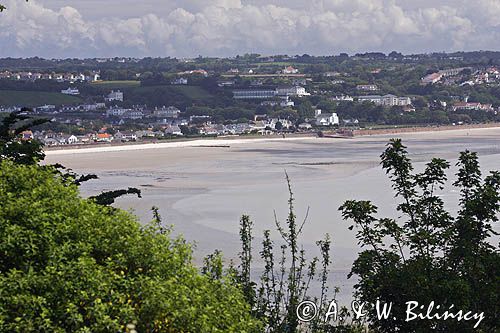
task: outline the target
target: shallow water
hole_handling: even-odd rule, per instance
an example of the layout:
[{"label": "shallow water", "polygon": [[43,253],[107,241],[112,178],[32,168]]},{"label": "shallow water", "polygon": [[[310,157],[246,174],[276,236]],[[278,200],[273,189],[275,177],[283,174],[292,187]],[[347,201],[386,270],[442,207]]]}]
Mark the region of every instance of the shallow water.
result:
[{"label": "shallow water", "polygon": [[[317,255],[315,242],[328,232],[333,242],[333,269],[331,286],[341,286],[340,302],[344,303],[349,300],[354,282],[345,278],[359,250],[353,232],[348,230],[349,223],[341,219],[338,207],[347,199],[371,200],[377,205],[381,216],[393,216],[397,203],[385,174],[379,166],[379,156],[390,136],[375,136],[349,140],[335,139],[271,142],[253,142],[233,145],[229,148],[215,147],[191,147],[65,155],[48,155],[48,163],[59,162],[81,173],[94,172],[101,180],[87,183],[81,188],[84,195],[94,194],[104,190],[134,186],[143,190],[143,198],[126,197],[118,200],[116,206],[133,210],[145,224],[151,217],[150,209],[153,205],[159,207],[164,220],[187,239],[196,242],[195,257],[198,263],[202,257],[216,249],[221,249],[227,259],[235,259],[240,248],[238,232],[239,216],[249,214],[254,222],[255,248],[260,250],[260,236],[265,229],[275,230],[274,211],[282,222],[286,218],[288,193],[284,175],[285,169],[292,181],[298,218],[301,222],[309,207],[308,220],[302,234],[303,245],[310,255]],[[414,161],[416,170],[421,170],[427,161],[436,156],[447,158],[454,165],[459,152],[467,149],[479,152],[483,170],[500,169],[500,129],[463,132],[401,135]],[[451,210],[456,210],[458,193],[453,187],[446,187],[441,194]],[[260,271],[261,263],[257,262],[254,271],[255,276]],[[273,237],[279,242],[278,232],[272,232]],[[449,173],[451,179],[455,171],[453,167]]]}]

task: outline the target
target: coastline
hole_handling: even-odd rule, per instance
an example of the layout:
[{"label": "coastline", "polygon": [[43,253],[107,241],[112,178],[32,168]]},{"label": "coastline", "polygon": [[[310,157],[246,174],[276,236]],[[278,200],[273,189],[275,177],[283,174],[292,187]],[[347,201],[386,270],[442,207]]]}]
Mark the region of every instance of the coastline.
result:
[{"label": "coastline", "polygon": [[384,135],[390,134],[413,133],[433,132],[454,131],[476,130],[481,129],[485,129],[500,128],[500,123],[486,123],[482,124],[457,125],[433,126],[429,126],[425,127],[421,126],[407,127],[383,128],[379,129],[364,129],[354,130],[353,133],[354,137],[361,136]]},{"label": "coastline", "polygon": [[[455,133],[492,129],[500,129],[500,123],[491,123],[487,124],[474,124],[470,125],[442,126],[416,127],[403,127],[372,129],[361,129],[352,131],[353,136],[340,136],[320,138],[313,133],[299,134],[288,134],[285,138],[278,136],[239,136],[212,138],[203,138],[183,139],[168,141],[115,143],[103,144],[79,145],[72,145],[52,147],[45,148],[45,154],[50,155],[92,153],[129,151],[153,149],[193,147],[206,148],[229,148],[231,144],[238,144],[276,142],[287,142],[303,140],[312,140],[325,141],[329,139],[350,139],[362,137],[381,136],[395,134],[414,134],[439,133],[446,132],[450,134]],[[330,134],[328,131],[324,134]]]},{"label": "coastline", "polygon": [[79,154],[84,153],[115,152],[154,149],[191,147],[200,148],[225,148],[232,144],[243,144],[255,142],[279,142],[305,140],[320,140],[315,136],[295,136],[286,138],[278,137],[248,138],[237,137],[233,138],[196,139],[181,141],[159,142],[131,143],[133,144],[99,145],[100,146],[92,145],[69,146],[63,148],[55,149],[46,149],[45,152],[48,155]]}]

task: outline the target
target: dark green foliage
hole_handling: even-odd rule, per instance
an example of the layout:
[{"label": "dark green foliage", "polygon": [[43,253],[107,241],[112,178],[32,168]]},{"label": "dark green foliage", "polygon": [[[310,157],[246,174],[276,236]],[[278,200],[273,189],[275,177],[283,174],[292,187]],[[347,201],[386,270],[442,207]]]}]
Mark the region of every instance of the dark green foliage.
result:
[{"label": "dark green foliage", "polygon": [[48,119],[34,118],[31,117],[27,114],[32,111],[24,107],[22,110],[9,113],[6,117],[3,118],[0,127],[0,160],[11,160],[16,163],[28,165],[35,164],[44,159],[45,155],[43,151],[43,146],[38,140],[25,140],[20,137],[21,133],[28,130],[34,126],[48,122]]},{"label": "dark green foliage", "polygon": [[239,268],[239,277],[238,281],[241,285],[242,291],[246,298],[248,303],[253,307],[256,302],[256,294],[255,290],[256,284],[252,281],[251,276],[251,264],[253,259],[252,254],[252,243],[253,239],[252,232],[252,227],[253,223],[248,215],[243,215],[240,220],[240,237],[242,244],[242,250],[239,255],[240,260],[241,262]]},{"label": "dark green foliage", "polygon": [[250,309],[241,292],[226,279],[217,279],[220,265],[212,264],[211,277],[201,274],[191,262],[191,247],[181,238],[172,238],[170,230],[161,227],[162,222],[156,210],[152,224],[142,227],[135,217],[121,210],[99,205],[92,201],[80,198],[77,186],[54,175],[55,171],[47,167],[17,165],[9,161],[1,161],[0,166],[0,332],[124,332],[127,324],[135,324],[138,332],[257,332],[260,324],[250,316]]},{"label": "dark green foliage", "polygon": [[[20,104],[27,107],[37,107],[42,105],[51,104],[58,106],[78,104],[82,102],[82,99],[76,96],[71,96],[62,94],[59,92],[54,92],[55,89],[47,86],[53,86],[46,84],[38,84],[30,83],[26,84],[25,82],[20,83],[16,81],[1,80],[0,89],[0,105],[5,105],[14,106]],[[18,90],[8,89],[10,85],[17,86],[29,86],[33,87],[32,89],[22,88]],[[61,89],[65,89],[68,87],[60,85],[63,87],[67,87]]]},{"label": "dark green foliage", "polygon": [[62,165],[58,163],[51,165],[62,178],[66,181],[70,182],[75,185],[79,186],[84,182],[91,180],[98,179],[98,175],[92,174],[79,175],[75,173],[70,169],[66,168]]},{"label": "dark green foliage", "polygon": [[500,273],[500,255],[497,247],[493,246],[491,237],[494,233],[491,223],[497,222],[500,209],[500,173],[494,172],[482,179],[477,154],[466,151],[459,155],[457,179],[453,185],[459,188],[461,195],[458,214],[455,218],[444,209],[444,203],[440,194],[447,180],[446,171],[449,167],[449,163],[437,157],[427,164],[423,172],[415,174],[405,146],[398,140],[391,140],[382,156],[382,165],[391,179],[396,196],[401,201],[396,209],[404,215],[398,220],[376,217],[377,209],[370,201],[348,201],[340,208],[345,219],[352,220],[357,230],[356,236],[363,250],[353,265],[351,274],[357,275],[360,279],[355,291],[361,301],[374,303],[378,300],[393,303],[391,316],[396,316],[396,320],[379,320],[371,313],[371,327],[380,332],[431,332],[472,332],[477,321],[436,320],[416,320],[406,322],[406,302],[413,301],[426,306],[433,301],[443,309],[448,309],[453,303],[454,309],[477,313],[484,312],[485,319],[481,323],[477,331],[489,332],[499,328],[500,298],[500,287],[498,280]]},{"label": "dark green foliage", "polygon": [[[253,307],[254,316],[266,323],[266,332],[278,333],[313,332],[357,332],[358,326],[351,326],[346,320],[335,323],[335,327],[324,321],[326,312],[331,299],[328,290],[328,279],[331,262],[330,252],[331,248],[330,236],[326,234],[325,239],[317,242],[320,252],[321,259],[315,257],[307,261],[305,251],[300,244],[300,236],[307,220],[308,212],[302,222],[298,223],[294,208],[294,199],[290,180],[287,173],[286,178],[289,193],[288,208],[288,215],[285,223],[281,223],[275,215],[275,221],[276,229],[281,237],[281,244],[276,252],[276,244],[271,238],[271,230],[265,230],[263,236],[262,247],[259,253],[264,265],[264,270],[260,277],[260,281],[256,283],[252,280],[250,274],[253,262],[252,249],[252,222],[248,216],[242,216],[240,223],[240,236],[242,243],[242,252],[240,252],[240,264],[236,278],[247,300]],[[318,315],[311,323],[301,323],[297,316],[297,307],[303,300],[310,300],[317,304],[319,309]],[[314,280],[319,281],[321,288],[320,295],[310,296],[310,287]]]},{"label": "dark green foliage", "polygon": [[[22,132],[32,129],[34,127],[48,122],[49,120],[42,118],[33,118],[27,114],[32,111],[28,108],[24,108],[20,111],[12,112],[2,119],[0,127],[0,161],[6,160],[10,160],[17,164],[30,165],[38,164],[45,158],[45,154],[43,150],[43,146],[38,140],[21,138]],[[60,176],[65,180],[76,185],[81,185],[83,182],[99,178],[95,174],[79,175],[59,164],[55,164],[51,170]],[[136,188],[129,188],[127,189],[104,192],[97,196],[91,197],[98,204],[105,205],[109,205],[113,204],[116,198],[129,194],[136,194],[140,199],[141,195],[141,191]]]},{"label": "dark green foliage", "polygon": [[224,264],[221,250],[216,250],[211,254],[204,258],[204,264],[202,268],[202,273],[209,278],[214,281],[221,281],[224,277],[225,279]]},{"label": "dark green foliage", "polygon": [[136,194],[140,199],[141,197],[141,192],[139,189],[135,188],[129,188],[126,190],[117,190],[104,192],[96,196],[90,197],[89,199],[95,200],[96,203],[100,205],[110,205],[114,203],[115,199],[127,194]]},{"label": "dark green foliage", "polygon": [[184,125],[180,125],[179,128],[180,128],[183,135],[186,136],[195,136],[199,135],[199,130],[195,127],[191,127]]}]

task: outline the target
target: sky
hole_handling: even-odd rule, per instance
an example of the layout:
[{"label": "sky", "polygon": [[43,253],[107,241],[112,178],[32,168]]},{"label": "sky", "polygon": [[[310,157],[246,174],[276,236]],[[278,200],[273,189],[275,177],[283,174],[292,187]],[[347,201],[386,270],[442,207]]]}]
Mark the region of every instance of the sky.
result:
[{"label": "sky", "polygon": [[483,50],[500,50],[500,0],[133,0],[63,0],[0,0],[7,8],[0,16],[0,57],[25,57],[36,56],[48,58],[122,57],[177,57],[216,56],[223,57],[254,53],[265,55],[288,54],[330,55],[345,52],[352,54],[360,52],[389,52],[395,50],[406,54],[417,53]]}]

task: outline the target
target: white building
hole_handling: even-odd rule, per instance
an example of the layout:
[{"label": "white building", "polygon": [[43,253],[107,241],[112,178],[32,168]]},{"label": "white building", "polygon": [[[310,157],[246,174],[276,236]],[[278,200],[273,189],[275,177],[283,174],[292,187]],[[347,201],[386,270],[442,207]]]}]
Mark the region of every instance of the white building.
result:
[{"label": "white building", "polygon": [[114,139],[117,140],[124,142],[131,141],[136,141],[137,139],[137,137],[136,133],[132,132],[123,132],[119,131],[114,135]]},{"label": "white building", "polygon": [[181,111],[177,108],[173,106],[166,107],[168,108],[162,107],[161,109],[155,108],[155,110],[153,112],[153,116],[159,118],[177,118]]},{"label": "white building", "polygon": [[172,81],[171,82],[172,85],[187,85],[188,83],[188,79],[181,77],[179,78],[178,78]]},{"label": "white building", "polygon": [[319,109],[315,110],[316,125],[321,126],[327,126],[338,125],[339,123],[339,118],[337,114],[335,113],[322,113],[322,110]]},{"label": "white building", "polygon": [[170,135],[177,135],[182,136],[183,134],[179,126],[175,125],[171,125],[167,127],[165,131],[165,134]]},{"label": "white building", "polygon": [[78,143],[78,138],[74,135],[64,135],[62,136],[61,136],[59,141],[60,141],[61,144],[74,144]]},{"label": "white building", "polygon": [[285,87],[277,88],[275,93],[279,96],[296,96],[300,97],[305,96],[311,95],[310,94],[306,92],[305,88],[300,86],[295,86],[291,87]]},{"label": "white building", "polygon": [[493,108],[491,104],[482,104],[477,102],[473,102],[463,101],[465,102],[460,102],[456,103],[452,106],[452,110],[454,111],[461,110],[476,110],[489,111],[493,111]]},{"label": "white building", "polygon": [[121,90],[115,91],[112,90],[110,94],[109,93],[105,99],[105,100],[110,102],[113,101],[119,101],[123,102],[124,98],[123,92],[119,91]]},{"label": "white building", "polygon": [[110,142],[114,139],[113,138],[109,133],[98,133],[96,137],[95,136],[95,141],[98,142]]},{"label": "white building", "polygon": [[337,96],[330,98],[332,101],[354,101],[354,98],[348,95],[339,95],[341,96]]},{"label": "white building", "polygon": [[114,107],[109,109],[106,112],[106,116],[112,116],[119,117],[123,116],[126,112],[131,111],[131,109],[130,109]]},{"label": "white building", "polygon": [[434,84],[438,82],[442,79],[443,75],[444,74],[438,73],[432,73],[428,75],[427,75],[421,80],[422,84],[426,85],[427,84]]},{"label": "white building", "polygon": [[312,125],[308,123],[304,123],[306,122],[299,124],[298,127],[300,130],[308,130],[312,129]]},{"label": "white building", "polygon": [[69,88],[65,90],[61,90],[61,93],[67,95],[79,95],[80,93],[78,89],[74,88],[70,88],[72,87]]},{"label": "white building", "polygon": [[355,88],[358,90],[365,91],[376,91],[378,90],[378,86],[376,85],[369,84],[367,85],[359,85]]},{"label": "white building", "polygon": [[95,73],[92,73],[86,77],[87,82],[88,81],[95,82],[100,80],[100,75],[101,74],[93,72]]},{"label": "white building", "polygon": [[280,103],[280,106],[283,107],[291,107],[295,106],[295,103],[294,102],[290,100],[288,96],[284,97]]},{"label": "white building", "polygon": [[299,73],[298,69],[293,68],[295,67],[289,66],[285,68],[282,71],[283,74],[295,74]]},{"label": "white building", "polygon": [[55,111],[56,107],[55,105],[44,105],[42,106],[36,107],[36,112],[50,112]]},{"label": "white building", "polygon": [[105,109],[106,106],[105,103],[95,103],[93,104],[84,104],[79,107],[81,110],[89,112],[92,111],[96,111],[100,109]]},{"label": "white building", "polygon": [[132,109],[134,110],[129,110],[125,112],[122,116],[123,119],[130,119],[134,120],[141,119],[144,117],[144,114],[142,110],[136,109]]},{"label": "white building", "polygon": [[274,130],[276,129],[276,126],[279,122],[281,125],[281,129],[288,129],[293,126],[293,123],[288,119],[284,119],[275,118],[268,120],[266,123],[266,127],[268,127]]},{"label": "white building", "polygon": [[400,97],[393,95],[390,94],[382,96],[378,95],[359,96],[358,99],[359,102],[364,102],[366,101],[371,102],[377,105],[388,106],[406,106],[411,104],[411,99],[408,97]]}]

